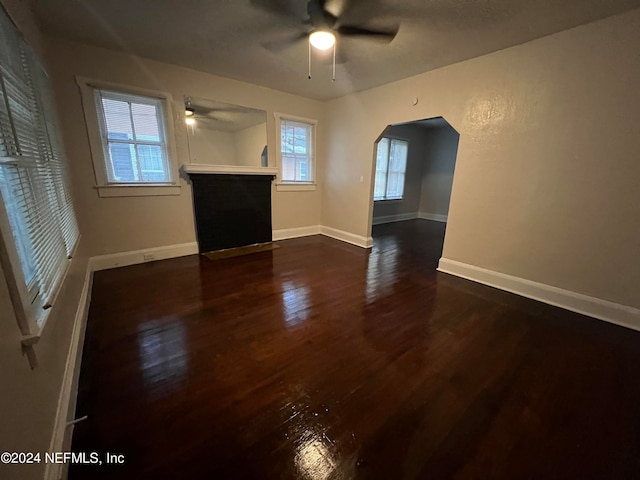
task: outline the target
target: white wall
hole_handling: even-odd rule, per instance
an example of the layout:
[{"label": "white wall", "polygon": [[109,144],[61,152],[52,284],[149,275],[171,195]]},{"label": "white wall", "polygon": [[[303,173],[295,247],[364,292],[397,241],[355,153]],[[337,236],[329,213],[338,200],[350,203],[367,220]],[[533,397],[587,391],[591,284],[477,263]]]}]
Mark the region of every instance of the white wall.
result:
[{"label": "white wall", "polygon": [[[95,180],[79,92],[75,79],[75,75],[131,86],[168,92],[174,97],[176,144],[179,164],[189,163],[186,127],[184,123],[182,99],[184,95],[202,98],[214,98],[219,101],[267,111],[267,139],[270,153],[275,151],[275,111],[317,120],[318,151],[317,155],[319,184],[323,176],[325,135],[324,105],[320,102],[273,90],[176,66],[149,60],[105,49],[54,38],[47,38],[47,50],[51,58],[53,67],[50,71],[59,104],[64,107],[63,132],[69,153],[73,179],[77,191],[79,222],[85,233],[88,251],[93,255],[116,253],[196,241],[191,188],[187,180],[181,179],[181,194],[172,196],[99,198],[94,187]],[[272,198],[274,230],[316,225],[320,224],[321,187],[314,191],[294,192],[277,192],[274,185]],[[275,155],[270,155],[271,165],[275,165]]]},{"label": "white wall", "polygon": [[[322,224],[367,237],[371,228],[371,202],[374,141],[386,125],[442,116],[461,134],[443,256],[464,263],[634,307],[640,307],[638,288],[640,284],[640,216],[636,213],[640,198],[638,186],[640,139],[636,129],[640,122],[640,9],[487,55],[329,102],[327,106],[327,160],[323,193]],[[412,97],[419,97],[419,104],[412,106]]]}]

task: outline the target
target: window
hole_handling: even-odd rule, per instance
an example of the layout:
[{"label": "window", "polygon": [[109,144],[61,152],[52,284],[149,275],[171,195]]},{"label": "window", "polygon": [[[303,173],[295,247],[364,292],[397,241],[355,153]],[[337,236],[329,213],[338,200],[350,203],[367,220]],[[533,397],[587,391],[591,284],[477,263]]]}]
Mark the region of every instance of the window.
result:
[{"label": "window", "polygon": [[399,199],[403,198],[408,148],[408,141],[384,137],[377,143],[376,165],[374,195],[374,201]]},{"label": "window", "polygon": [[58,137],[57,124],[47,76],[34,55],[4,12],[0,13],[0,136],[0,237],[1,257],[15,311],[24,335],[35,335],[42,328],[48,310],[53,304],[79,237],[65,166],[65,161]]},{"label": "window", "polygon": [[315,159],[314,155],[315,143],[315,131],[316,121],[291,117],[286,117],[276,114],[279,126],[280,136],[279,158],[280,176],[278,187],[280,189],[292,186],[296,190],[315,189]]},{"label": "window", "polygon": [[81,88],[93,159],[99,196],[121,196],[179,194],[179,187],[174,181],[175,157],[170,140],[171,136],[170,109],[170,96],[159,92],[150,92],[78,78],[78,82]]},{"label": "window", "polygon": [[160,99],[132,95],[96,89],[94,93],[99,118],[107,175],[109,183],[165,183],[170,182],[163,122],[162,103]]}]

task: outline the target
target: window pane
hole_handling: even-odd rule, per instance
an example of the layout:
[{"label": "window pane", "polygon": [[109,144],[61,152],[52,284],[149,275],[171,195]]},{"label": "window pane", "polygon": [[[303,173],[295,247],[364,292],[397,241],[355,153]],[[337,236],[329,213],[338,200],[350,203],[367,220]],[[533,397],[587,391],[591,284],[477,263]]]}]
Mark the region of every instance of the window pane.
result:
[{"label": "window pane", "polygon": [[291,155],[282,155],[282,176],[284,181],[295,181],[295,156]]},{"label": "window pane", "polygon": [[307,150],[307,128],[294,127],[294,149],[295,153],[300,154],[306,154]]},{"label": "window pane", "polygon": [[102,103],[108,138],[112,139],[133,140],[133,130],[131,122],[131,114],[128,102],[102,98]]},{"label": "window pane", "polygon": [[402,198],[403,193],[404,181],[404,173],[394,173],[390,172],[388,178],[386,197],[390,199],[394,199]]},{"label": "window pane", "polygon": [[294,128],[283,124],[281,135],[281,149],[282,153],[294,153],[294,138],[293,134]]},{"label": "window pane", "polygon": [[154,105],[132,103],[131,105],[134,122],[136,140],[141,141],[147,141],[160,142],[160,128],[158,122],[158,114],[157,107]]},{"label": "window pane", "polygon": [[[24,277],[27,285],[31,284],[35,281],[36,269],[34,259],[33,247],[31,243],[24,209],[20,207],[22,203],[18,199],[23,195],[29,194],[26,190],[30,182],[25,178],[21,181],[19,177],[21,174],[26,177],[26,171],[19,172],[17,168],[13,167],[7,167],[5,172],[5,168],[0,168],[0,185],[4,201],[4,205],[8,215],[14,240]],[[21,186],[24,192],[15,189]]]},{"label": "window pane", "polygon": [[113,177],[113,181],[118,182],[129,183],[138,181],[135,150],[135,145],[128,143],[117,143],[109,142],[109,151]]},{"label": "window pane", "polygon": [[313,148],[313,125],[298,122],[283,120],[281,122],[281,157],[282,181],[289,182],[309,182],[313,181],[312,146]]},{"label": "window pane", "polygon": [[299,166],[299,179],[302,181],[307,181],[308,179],[308,171],[307,164],[306,160],[304,161],[300,161]]},{"label": "window pane", "polygon": [[374,199],[378,200],[384,198],[386,186],[386,176],[385,172],[376,172],[375,179],[374,195]]},{"label": "window pane", "polygon": [[389,140],[386,138],[384,138],[379,141],[377,146],[376,167],[376,171],[384,172],[386,173],[388,166],[388,156]]},{"label": "window pane", "polygon": [[374,189],[374,200],[393,199],[401,199],[403,195],[407,160],[408,146],[408,142],[395,139],[383,138],[378,142],[376,156],[376,169]]},{"label": "window pane", "polygon": [[389,172],[395,172],[404,173],[406,169],[406,165],[408,145],[407,142],[393,139],[391,143],[389,165]]},{"label": "window pane", "polygon": [[377,143],[376,164],[376,169],[374,191],[374,199],[383,199],[385,195],[388,166],[388,157],[389,139],[383,138]]},{"label": "window pane", "polygon": [[138,145],[138,158],[140,163],[140,167],[142,175],[142,181],[149,182],[168,182],[168,176],[166,170],[161,147],[156,145]]}]

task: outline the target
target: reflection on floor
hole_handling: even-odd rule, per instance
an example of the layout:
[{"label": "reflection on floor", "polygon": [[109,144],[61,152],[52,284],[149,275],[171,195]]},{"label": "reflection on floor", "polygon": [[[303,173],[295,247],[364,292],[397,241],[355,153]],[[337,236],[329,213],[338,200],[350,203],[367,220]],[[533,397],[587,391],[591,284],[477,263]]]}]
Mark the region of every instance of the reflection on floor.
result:
[{"label": "reflection on floor", "polygon": [[277,250],[212,262],[197,255],[96,273],[81,376],[78,414],[90,417],[76,428],[73,450],[123,453],[125,465],[73,466],[70,478],[158,479],[163,478],[345,479],[350,478],[508,479],[637,478],[640,474],[640,334],[435,272],[441,252],[445,225],[420,219],[374,227],[375,247],[369,251],[320,236],[283,241]]}]

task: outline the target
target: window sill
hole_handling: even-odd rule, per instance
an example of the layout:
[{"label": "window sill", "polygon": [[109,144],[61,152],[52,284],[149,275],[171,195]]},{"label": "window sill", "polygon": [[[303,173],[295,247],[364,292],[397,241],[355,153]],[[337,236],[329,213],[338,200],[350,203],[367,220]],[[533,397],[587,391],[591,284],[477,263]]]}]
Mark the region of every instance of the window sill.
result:
[{"label": "window sill", "polygon": [[317,184],[313,183],[276,183],[276,191],[288,192],[293,191],[312,191],[316,190]]},{"label": "window sill", "polygon": [[107,186],[98,186],[94,187],[98,190],[98,195],[103,198],[116,197],[158,196],[175,195],[180,195],[181,189],[180,185],[111,185]]},{"label": "window sill", "polygon": [[401,198],[397,199],[382,199],[374,200],[374,203],[386,203],[384,204],[391,203],[400,203],[404,200]]}]

